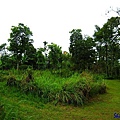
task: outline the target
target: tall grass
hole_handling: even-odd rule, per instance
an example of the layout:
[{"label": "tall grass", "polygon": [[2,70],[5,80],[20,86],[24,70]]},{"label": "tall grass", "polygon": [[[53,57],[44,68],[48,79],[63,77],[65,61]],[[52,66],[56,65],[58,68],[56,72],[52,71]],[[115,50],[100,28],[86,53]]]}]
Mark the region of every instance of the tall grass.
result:
[{"label": "tall grass", "polygon": [[25,79],[27,76],[28,72],[25,72],[25,70],[23,75],[23,71],[21,71],[18,73],[15,71],[11,72],[12,78],[10,75],[7,81],[7,85],[9,86],[13,86],[17,87],[20,91],[24,92],[27,94],[31,94],[40,98],[41,101],[46,102],[53,102],[56,104],[60,102],[62,103],[69,104],[80,105],[84,105],[85,102],[89,101],[89,99],[97,94],[102,94],[106,92],[106,86],[103,79],[98,75],[94,75],[90,73],[86,72],[84,72],[81,74],[75,73],[70,77],[67,78],[61,77],[55,74],[55,75],[50,72],[49,70],[44,71],[40,71],[36,70],[38,71],[32,71],[31,73],[33,77],[33,81],[28,83]]}]

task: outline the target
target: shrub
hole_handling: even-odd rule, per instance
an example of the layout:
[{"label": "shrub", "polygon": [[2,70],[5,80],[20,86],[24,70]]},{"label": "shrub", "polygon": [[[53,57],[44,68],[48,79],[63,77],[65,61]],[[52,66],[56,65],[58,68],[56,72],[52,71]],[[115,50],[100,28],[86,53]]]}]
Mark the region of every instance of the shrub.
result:
[{"label": "shrub", "polygon": [[104,84],[95,83],[91,85],[90,96],[91,97],[95,96],[97,94],[101,94],[106,93],[106,85]]},{"label": "shrub", "polygon": [[[68,78],[64,78],[59,76],[53,76],[50,71],[39,71],[39,73],[35,71],[34,75],[32,69],[27,69],[27,76],[30,80],[31,81],[26,81],[28,80],[24,79],[20,81],[16,80],[17,79],[13,76],[9,76],[8,80],[7,81],[7,85],[12,86],[19,88],[19,90],[27,94],[29,94],[29,93],[35,96],[39,96],[44,102],[47,102],[56,101],[56,105],[59,102],[67,104],[82,105],[84,105],[89,99],[89,98],[94,96],[97,94],[102,94],[106,92],[106,86],[104,82],[103,84],[103,79],[97,75],[95,76],[92,74],[87,72],[83,72],[81,75],[77,73],[73,74],[72,76]],[[33,80],[34,78],[34,82]]]},{"label": "shrub", "polygon": [[14,76],[10,76],[7,80],[7,85],[10,86],[15,86],[16,84],[16,80]]},{"label": "shrub", "polygon": [[79,91],[79,94],[78,92],[74,92],[70,90],[71,91],[67,90],[62,90],[58,93],[60,94],[56,94],[56,99],[58,102],[70,104],[79,105],[83,105],[84,101],[84,97],[82,91]]}]

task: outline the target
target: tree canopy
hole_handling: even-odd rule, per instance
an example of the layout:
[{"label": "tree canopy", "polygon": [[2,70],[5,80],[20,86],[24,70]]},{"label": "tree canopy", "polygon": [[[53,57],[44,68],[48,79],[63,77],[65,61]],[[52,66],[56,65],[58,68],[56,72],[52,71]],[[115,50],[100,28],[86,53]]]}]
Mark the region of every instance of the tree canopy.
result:
[{"label": "tree canopy", "polygon": [[28,50],[30,43],[33,43],[33,39],[30,39],[31,35],[32,37],[32,31],[31,33],[30,28],[21,23],[19,23],[18,26],[12,26],[11,30],[12,32],[10,34],[10,39],[9,37],[8,41],[10,44],[9,49],[8,47],[9,51],[11,51],[16,58],[17,62],[17,69],[18,69],[20,62],[22,58],[22,55],[25,54],[26,51]]},{"label": "tree canopy", "polygon": [[25,26],[23,23],[19,23],[18,26],[12,26],[10,36],[10,38],[8,39],[9,45],[8,47],[6,43],[1,44],[0,47],[0,51],[2,55],[1,57],[1,61],[0,68],[5,69],[9,69],[13,67],[18,69],[20,65],[21,66],[30,66],[35,69],[48,69],[52,70],[59,71],[58,73],[64,74],[64,72],[69,74],[72,70],[76,70],[80,72],[84,71],[85,70],[89,70],[97,73],[101,73],[106,75],[106,77],[109,77],[116,78],[120,77],[120,53],[119,55],[120,49],[120,17],[110,17],[112,18],[108,19],[106,23],[101,27],[95,24],[95,28],[94,35],[91,37],[87,35],[82,35],[82,30],[80,29],[74,29],[68,33],[70,33],[70,41],[69,52],[63,52],[61,47],[58,45],[54,43],[48,44],[47,40],[43,42],[44,46],[43,48],[41,47],[37,49],[35,48],[33,44],[34,40],[32,39],[31,38],[33,34],[29,27]]}]

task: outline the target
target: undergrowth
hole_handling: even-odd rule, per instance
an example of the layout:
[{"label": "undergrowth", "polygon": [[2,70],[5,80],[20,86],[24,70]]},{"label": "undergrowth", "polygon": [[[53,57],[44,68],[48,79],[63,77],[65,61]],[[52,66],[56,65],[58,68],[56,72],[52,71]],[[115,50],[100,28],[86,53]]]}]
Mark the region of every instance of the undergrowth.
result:
[{"label": "undergrowth", "polygon": [[19,73],[15,72],[17,71],[11,72],[11,70],[9,76],[7,79],[7,83],[6,83],[8,86],[15,87],[22,92],[28,94],[32,94],[35,98],[35,96],[39,97],[41,101],[45,103],[48,102],[52,102],[56,105],[59,103],[68,104],[72,104],[76,106],[83,105],[87,102],[89,101],[89,99],[97,94],[102,94],[106,92],[106,86],[104,82],[103,78],[97,75],[94,75],[90,73],[86,72],[80,73],[82,74],[74,73],[71,77],[65,78],[55,75],[51,74],[51,72],[46,70],[47,71],[37,71],[27,70],[26,72],[25,70],[23,75],[23,72],[23,71],[19,71]]}]

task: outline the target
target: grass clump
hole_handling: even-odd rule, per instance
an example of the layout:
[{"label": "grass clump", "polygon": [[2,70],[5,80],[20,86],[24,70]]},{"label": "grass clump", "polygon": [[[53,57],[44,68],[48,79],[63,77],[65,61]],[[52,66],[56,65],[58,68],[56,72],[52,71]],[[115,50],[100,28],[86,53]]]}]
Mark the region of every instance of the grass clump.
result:
[{"label": "grass clump", "polygon": [[4,106],[1,102],[0,105],[0,120],[4,119],[6,114],[5,111]]},{"label": "grass clump", "polygon": [[22,80],[17,80],[17,78],[12,76],[9,77],[7,81],[7,85],[10,86],[14,86],[18,88],[21,91],[28,94],[31,94],[40,98],[40,100],[46,103],[47,102],[54,102],[55,104],[59,103],[72,104],[76,106],[83,105],[88,101],[89,101],[89,99],[97,94],[102,94],[106,92],[106,86],[102,78],[97,76],[98,75],[94,76],[93,74],[86,72],[84,72],[80,74],[76,73],[74,74],[70,77],[65,78],[60,76],[54,75],[49,71],[36,71],[28,70],[26,76],[26,78]]}]

